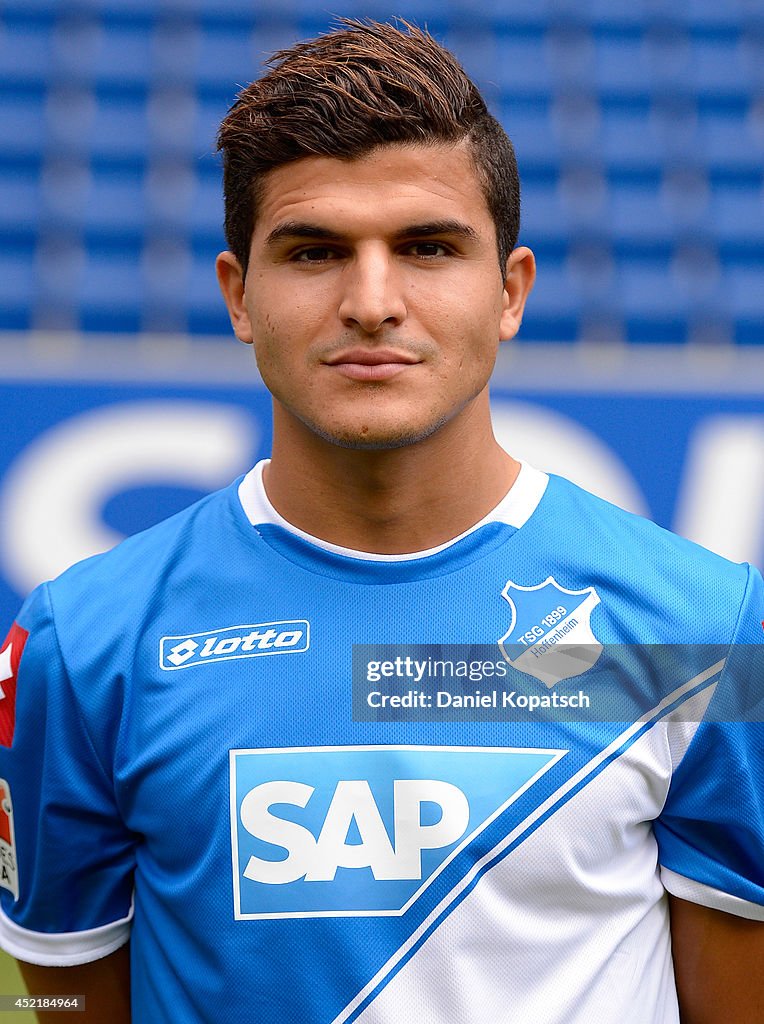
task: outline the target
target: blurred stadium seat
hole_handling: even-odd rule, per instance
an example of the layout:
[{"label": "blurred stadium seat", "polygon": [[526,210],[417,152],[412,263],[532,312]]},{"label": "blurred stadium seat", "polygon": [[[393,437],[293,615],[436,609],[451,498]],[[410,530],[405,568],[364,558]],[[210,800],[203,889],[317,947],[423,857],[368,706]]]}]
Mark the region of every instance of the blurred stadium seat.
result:
[{"label": "blurred stadium seat", "polygon": [[[386,19],[401,15],[426,25],[456,51],[516,143],[525,190],[522,240],[537,249],[541,275],[523,327],[523,341],[571,341],[585,337],[632,341],[764,343],[764,11],[759,0],[687,0],[678,7],[665,0],[486,0],[476,7],[470,0],[371,0],[363,5],[337,0],[333,12]],[[230,330],[215,284],[212,261],[223,244],[220,169],[215,153],[215,129],[240,86],[257,76],[267,53],[329,27],[331,19],[320,0],[7,0],[0,15],[0,270],[0,330],[39,326],[101,331],[182,331],[225,336]]]}]

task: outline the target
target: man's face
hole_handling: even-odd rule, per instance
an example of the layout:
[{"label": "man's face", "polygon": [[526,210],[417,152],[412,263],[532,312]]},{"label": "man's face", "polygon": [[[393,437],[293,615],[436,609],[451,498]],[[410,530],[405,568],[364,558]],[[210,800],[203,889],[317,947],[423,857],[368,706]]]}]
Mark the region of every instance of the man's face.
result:
[{"label": "man's face", "polygon": [[336,445],[361,449],[388,449],[420,441],[468,410],[476,400],[487,402],[487,385],[500,340],[514,336],[533,277],[533,259],[527,249],[513,252],[506,282],[498,270],[496,233],[468,153],[464,147],[385,146],[356,161],[310,156],[268,174],[253,236],[244,291],[237,263],[229,253],[219,257],[219,276],[238,338],[254,345],[259,370],[275,401],[275,428],[306,429]]}]

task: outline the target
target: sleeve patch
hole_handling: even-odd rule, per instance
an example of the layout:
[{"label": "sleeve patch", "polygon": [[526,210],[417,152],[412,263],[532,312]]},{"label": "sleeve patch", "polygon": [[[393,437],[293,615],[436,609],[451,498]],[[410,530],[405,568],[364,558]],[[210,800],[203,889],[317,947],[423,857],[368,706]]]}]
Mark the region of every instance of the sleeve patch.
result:
[{"label": "sleeve patch", "polygon": [[15,726],[16,691],[19,663],[29,634],[25,629],[14,623],[0,652],[0,744],[7,747],[12,745]]},{"label": "sleeve patch", "polygon": [[19,898],[18,877],[18,871],[16,857],[13,813],[9,783],[5,780],[0,778],[0,886],[11,892],[15,900]]}]

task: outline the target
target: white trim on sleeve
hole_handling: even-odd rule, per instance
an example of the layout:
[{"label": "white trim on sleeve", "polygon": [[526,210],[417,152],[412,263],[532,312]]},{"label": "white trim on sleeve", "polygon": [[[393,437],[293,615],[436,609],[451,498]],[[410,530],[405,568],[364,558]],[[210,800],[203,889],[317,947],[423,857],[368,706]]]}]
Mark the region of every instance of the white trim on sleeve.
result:
[{"label": "white trim on sleeve", "polygon": [[662,883],[667,891],[675,896],[700,905],[732,914],[747,919],[764,921],[764,906],[752,903],[734,895],[726,893],[676,873],[668,868],[661,866],[660,871]]},{"label": "white trim on sleeve", "polygon": [[133,916],[132,904],[128,915],[123,919],[95,928],[72,932],[56,933],[46,933],[29,930],[18,925],[9,918],[0,907],[0,947],[16,959],[41,966],[72,966],[88,963],[109,955],[127,942],[130,935],[130,923]]}]

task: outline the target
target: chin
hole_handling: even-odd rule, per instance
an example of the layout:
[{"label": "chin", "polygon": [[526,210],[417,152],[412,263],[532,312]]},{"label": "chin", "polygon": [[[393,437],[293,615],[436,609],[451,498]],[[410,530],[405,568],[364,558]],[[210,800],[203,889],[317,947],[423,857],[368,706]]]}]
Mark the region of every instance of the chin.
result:
[{"label": "chin", "polygon": [[432,435],[444,424],[442,420],[434,424],[411,426],[407,430],[398,425],[389,429],[366,427],[342,430],[332,430],[316,424],[307,424],[319,437],[339,447],[350,450],[367,451],[377,451],[392,450],[407,447],[423,441]]}]

